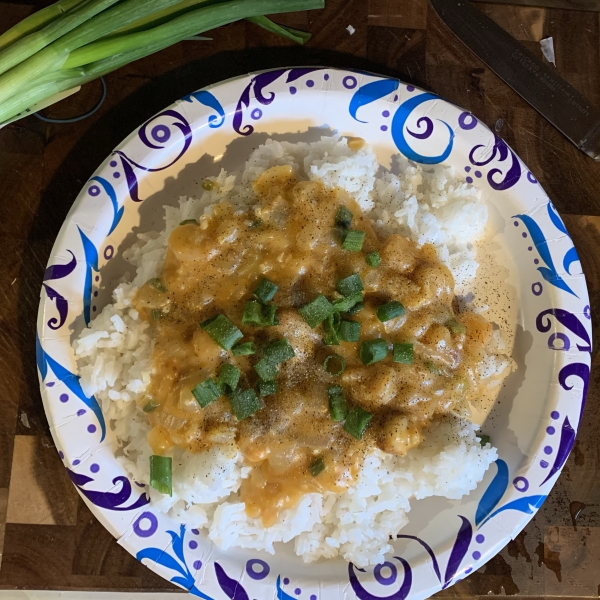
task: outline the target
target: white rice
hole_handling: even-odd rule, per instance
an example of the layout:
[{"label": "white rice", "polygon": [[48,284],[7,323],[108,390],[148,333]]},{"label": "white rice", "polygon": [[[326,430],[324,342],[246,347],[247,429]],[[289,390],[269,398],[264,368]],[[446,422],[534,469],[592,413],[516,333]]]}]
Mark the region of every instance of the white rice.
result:
[{"label": "white rice", "polygon": [[[355,153],[344,138],[335,135],[311,144],[268,141],[252,153],[242,173],[229,174],[222,170],[212,191],[202,191],[199,199],[180,198],[179,208],[165,207],[165,231],[138,235],[138,242],[124,255],[137,270],[132,281],[119,284],[113,294],[113,300],[73,342],[84,393],[97,396],[108,423],[118,459],[135,480],[148,485],[150,449],[145,438],[149,430],[146,415],[135,405],[151,381],[153,344],[149,325],[141,319],[132,304],[137,289],[150,278],[158,276],[163,262],[169,233],[182,221],[211,211],[214,204],[225,200],[244,211],[257,201],[250,184],[261,172],[274,165],[293,164],[300,179],[319,180],[329,186],[339,186],[346,190],[372,218],[377,229],[384,234],[399,232],[421,244],[433,243],[441,260],[452,270],[458,284],[465,284],[476,275],[477,265],[473,244],[483,232],[487,219],[487,209],[477,189],[459,180],[453,168],[440,166],[425,167],[397,158],[391,171],[378,174],[380,168],[371,149],[367,145]],[[276,524],[269,528],[247,515],[237,493],[242,481],[250,473],[235,445],[192,454],[176,449],[169,452],[173,459],[173,496],[164,496],[149,488],[153,505],[190,526],[207,530],[208,537],[221,548],[240,547],[275,552],[275,543],[294,541],[295,552],[306,561],[339,556],[362,567],[382,562],[384,554],[392,550],[387,537],[396,533],[407,523],[411,500],[435,495],[457,500],[474,489],[498,454],[489,444],[481,448],[474,424],[452,415],[427,432],[425,442],[402,459],[376,450],[367,459],[355,484],[343,494],[306,494],[294,508],[283,511]],[[480,372],[488,378],[507,369],[510,361],[501,353],[501,341],[497,335]]]}]

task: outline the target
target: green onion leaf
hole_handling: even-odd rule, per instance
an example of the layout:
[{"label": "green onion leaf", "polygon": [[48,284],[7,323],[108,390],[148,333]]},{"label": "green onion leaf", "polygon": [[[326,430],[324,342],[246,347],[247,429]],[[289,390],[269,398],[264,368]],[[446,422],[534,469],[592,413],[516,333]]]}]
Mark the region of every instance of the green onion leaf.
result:
[{"label": "green onion leaf", "polygon": [[242,319],[242,323],[244,324],[256,326],[268,326],[277,324],[276,312],[277,306],[273,304],[264,305],[257,301],[252,300],[247,302],[246,302]]},{"label": "green onion leaf", "polygon": [[347,297],[352,295],[358,292],[362,292],[364,289],[363,283],[359,274],[356,273],[343,279],[338,282],[336,288],[343,296]]},{"label": "green onion leaf", "polygon": [[197,225],[200,223],[195,219],[188,219],[181,221],[179,224],[179,226],[190,225]]},{"label": "green onion leaf", "polygon": [[160,404],[153,400],[149,400],[145,405],[142,410],[146,413],[148,413],[152,412],[157,409],[160,405]]},{"label": "green onion leaf", "polygon": [[278,373],[278,367],[265,358],[258,361],[254,368],[261,380],[266,381],[274,380]]},{"label": "green onion leaf", "polygon": [[482,434],[481,434],[477,436],[479,437],[481,446],[484,447],[489,443],[491,443],[491,439],[490,436]]},{"label": "green onion leaf", "polygon": [[230,319],[223,315],[219,315],[204,322],[200,325],[203,330],[207,332],[210,337],[222,348],[226,350],[230,350],[238,340],[242,338],[243,334]]},{"label": "green onion leaf", "polygon": [[384,340],[380,338],[368,341],[363,341],[360,348],[359,355],[362,362],[366,365],[370,365],[382,360],[387,356],[388,350],[388,343]]},{"label": "green onion leaf", "polygon": [[221,366],[217,383],[220,387],[223,393],[234,392],[236,389],[240,379],[241,371],[232,364],[226,363]]},{"label": "green onion leaf", "polygon": [[213,190],[216,186],[216,182],[213,181],[208,179],[204,179],[202,183],[202,187],[205,191],[209,191]]},{"label": "green onion leaf", "polygon": [[218,399],[222,394],[222,389],[216,384],[212,378],[209,378],[195,386],[191,391],[192,394],[203,409]]},{"label": "green onion leaf", "polygon": [[260,410],[263,406],[253,389],[248,389],[242,392],[237,392],[228,398],[229,400],[236,418],[240,421]]},{"label": "green onion leaf", "polygon": [[154,279],[150,279],[148,283],[153,287],[159,291],[163,293],[167,292],[167,289],[162,280],[158,278],[152,278]]},{"label": "green onion leaf", "polygon": [[454,318],[449,319],[444,325],[453,333],[456,334],[464,334],[467,330],[464,324],[461,323]]},{"label": "green onion leaf", "polygon": [[293,348],[286,339],[271,341],[263,350],[264,355],[264,359],[275,365],[279,364],[294,357],[295,353]]},{"label": "green onion leaf", "polygon": [[432,374],[437,375],[441,375],[443,374],[443,370],[437,365],[431,361],[427,361],[424,363],[426,367]]},{"label": "green onion leaf", "polygon": [[329,316],[333,314],[335,310],[333,305],[321,294],[312,301],[299,309],[299,312],[308,325],[313,329],[316,327]]},{"label": "green onion leaf", "polygon": [[373,268],[378,267],[381,263],[381,257],[379,253],[380,252],[374,251],[369,253],[368,253],[365,258],[368,265]]},{"label": "green onion leaf", "polygon": [[342,320],[339,329],[339,335],[341,340],[347,342],[355,342],[359,341],[361,325],[359,322]]},{"label": "green onion leaf", "polygon": [[261,303],[266,304],[272,300],[278,290],[278,286],[269,280],[265,278],[263,278],[254,292],[254,295]]},{"label": "green onion leaf", "polygon": [[373,415],[360,407],[354,407],[349,413],[345,421],[344,426],[345,431],[358,440],[362,439],[371,419]]},{"label": "green onion leaf", "polygon": [[246,342],[244,343],[240,343],[234,346],[231,351],[234,356],[252,355],[256,353],[255,346],[253,342]]},{"label": "green onion leaf", "polygon": [[340,341],[339,333],[339,329],[340,319],[339,313],[335,313],[332,315],[328,316],[324,323],[325,334],[324,341],[325,345],[338,345]]},{"label": "green onion leaf", "polygon": [[335,219],[335,224],[340,227],[347,229],[349,228],[353,218],[353,214],[349,209],[342,205],[338,210]]},{"label": "green onion leaf", "polygon": [[311,38],[311,34],[306,32],[294,29],[293,28],[277,24],[266,17],[262,16],[257,17],[249,17],[247,20],[258,25],[266,30],[281,36],[301,45],[305,43]]},{"label": "green onion leaf", "polygon": [[160,493],[172,496],[172,458],[158,455],[150,455],[150,485]]},{"label": "green onion leaf", "polygon": [[382,322],[386,322],[394,318],[401,316],[405,314],[405,308],[400,302],[396,301],[392,301],[378,307],[376,312],[377,312],[378,319]]},{"label": "green onion leaf", "polygon": [[323,457],[317,457],[309,466],[309,470],[312,476],[316,477],[325,470],[325,463]]},{"label": "green onion leaf", "polygon": [[[336,354],[328,356],[325,360],[323,366],[325,371],[329,374],[334,376],[338,376],[342,374],[345,370],[346,366],[346,362],[344,358]],[[335,366],[330,367],[329,364],[333,360],[335,365],[335,362],[339,362],[340,366],[338,371],[334,371]]]},{"label": "green onion leaf", "polygon": [[414,364],[414,347],[413,343],[393,343],[393,362],[407,364]]},{"label": "green onion leaf", "polygon": [[151,311],[151,317],[153,321],[157,321],[161,320],[164,316],[163,312],[159,309],[155,309]]},{"label": "green onion leaf", "polygon": [[357,252],[361,251],[364,241],[366,235],[364,231],[356,230],[349,230],[346,234],[342,246],[345,250]]},{"label": "green onion leaf", "polygon": [[328,388],[329,406],[329,411],[331,419],[335,422],[341,422],[348,416],[348,408],[341,386],[332,386]]},{"label": "green onion leaf", "polygon": [[269,381],[260,381],[258,385],[259,393],[261,397],[272,395],[277,392],[277,382],[273,380]]},{"label": "green onion leaf", "polygon": [[351,316],[359,312],[363,309],[364,309],[364,303],[362,302],[358,302],[352,307],[347,311],[347,314]]},{"label": "green onion leaf", "polygon": [[362,304],[363,296],[362,292],[358,292],[349,296],[334,301],[332,306],[335,312],[345,313],[350,311],[354,306],[358,304]]}]

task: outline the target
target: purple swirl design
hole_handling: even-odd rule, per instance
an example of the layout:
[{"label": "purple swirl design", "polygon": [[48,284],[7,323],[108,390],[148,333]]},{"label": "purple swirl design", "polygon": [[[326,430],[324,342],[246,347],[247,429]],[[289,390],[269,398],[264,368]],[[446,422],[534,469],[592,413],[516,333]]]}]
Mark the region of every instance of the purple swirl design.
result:
[{"label": "purple swirl design", "polygon": [[129,193],[131,199],[135,202],[139,202],[143,201],[139,198],[139,190],[138,181],[134,171],[132,167],[128,161],[125,156],[119,156],[125,175]]},{"label": "purple swirl design", "polygon": [[[571,347],[569,338],[566,334],[557,332],[550,335],[548,339],[548,348],[553,350],[560,351],[568,351]],[[557,347],[555,344],[556,340],[560,340],[562,343],[562,347]]]},{"label": "purple swirl design", "polygon": [[416,541],[426,550],[430,557],[432,561],[432,566],[435,573],[439,581],[441,582],[441,575],[437,559],[434,552],[431,548],[426,542],[415,536],[409,535],[397,534],[396,537],[398,539],[408,539]]},{"label": "purple swirl design", "polygon": [[[257,580],[261,580],[265,579],[268,575],[270,571],[269,565],[264,561],[260,559],[249,559],[246,564],[246,572],[251,579]],[[257,566],[261,568],[260,572],[255,571],[253,567]]]},{"label": "purple swirl design", "polygon": [[[286,83],[290,83],[295,81],[311,73],[316,72],[322,70],[322,68],[294,68],[289,71],[286,79]],[[307,86],[309,83],[307,81]]]},{"label": "purple swirl design", "polygon": [[[392,563],[387,561],[382,564],[376,565],[374,569],[374,576],[376,581],[382,585],[391,585],[396,581],[397,577],[397,571],[396,566]],[[381,572],[384,567],[390,569],[391,573],[388,577],[383,576]]]},{"label": "purple swirl design", "polygon": [[[470,130],[476,127],[478,122],[475,116],[468,112],[462,112],[459,116],[458,121],[459,127],[464,130]],[[470,119],[468,123],[467,119]]]},{"label": "purple swirl design", "polygon": [[471,524],[464,516],[458,515],[462,522],[450,555],[445,574],[445,582],[442,589],[447,588],[451,583],[461,563],[468,551],[469,546],[471,542],[473,532]]},{"label": "purple swirl design", "polygon": [[498,168],[491,169],[487,175],[488,182],[493,189],[498,190],[506,190],[513,186],[519,181],[521,174],[521,168],[518,159],[514,153],[501,138],[494,134],[494,145],[491,153],[489,157],[481,161],[475,160],[474,156],[478,149],[487,147],[483,144],[477,145],[470,151],[469,158],[472,164],[478,166],[486,166],[494,160],[498,162],[503,162],[510,157],[511,161],[511,165],[504,176],[499,182],[493,178],[498,174],[502,174],[502,169]]},{"label": "purple swirl design", "polygon": [[424,122],[425,126],[425,130],[423,133],[413,132],[407,128],[407,132],[413,137],[420,139],[425,139],[431,136],[433,132],[434,126],[432,120],[428,117],[423,116],[419,118],[416,124],[419,129]]},{"label": "purple swirl design", "polygon": [[222,590],[230,600],[251,600],[240,581],[230,578],[226,573],[222,566],[217,562],[215,562],[214,567],[218,583]]},{"label": "purple swirl design", "polygon": [[578,427],[582,417],[587,395],[589,382],[590,370],[589,366],[584,363],[572,363],[562,368],[559,374],[559,384],[567,391],[573,390],[573,386],[569,386],[567,383],[567,379],[572,376],[580,378],[583,383],[583,387],[581,399],[581,407],[577,427]]},{"label": "purple swirl design", "polygon": [[[572,427],[567,417],[565,417],[561,430],[561,435],[558,450],[553,465],[548,474],[540,486],[547,482],[553,476],[560,471],[566,461],[575,441],[576,432]],[[548,447],[551,453],[552,448]]]},{"label": "purple swirl design", "polygon": [[375,101],[390,95],[398,89],[399,85],[399,81],[394,79],[384,79],[368,83],[360,87],[353,95],[350,101],[349,108],[349,112],[353,119],[362,123],[367,123],[357,118],[357,113],[360,108]]},{"label": "purple swirl design", "polygon": [[[585,327],[579,319],[572,313],[560,308],[543,310],[536,318],[536,326],[539,331],[545,333],[551,330],[552,325],[550,317],[553,317],[578,337],[586,343],[577,345],[578,350],[591,353],[592,350],[590,337]],[[544,316],[547,319],[544,321]]]},{"label": "purple swirl design", "polygon": [[[406,600],[412,586],[412,571],[408,562],[400,557],[393,557],[401,563],[404,569],[404,578],[401,587],[395,592],[386,596],[376,596],[365,589],[360,582],[356,574],[354,565],[351,563],[348,564],[349,579],[351,587],[359,600]],[[364,572],[366,570],[355,567],[359,571]]]},{"label": "purple swirl design", "polygon": [[[133,525],[133,529],[135,533],[138,537],[146,538],[150,537],[156,533],[158,526],[158,520],[156,516],[152,513],[147,511],[142,513],[136,520]],[[145,521],[149,521],[149,525],[147,528],[143,528],[141,524]]]},{"label": "purple swirl design", "polygon": [[476,526],[483,522],[498,504],[502,498],[508,487],[509,481],[509,471],[507,463],[501,459],[497,459],[495,462],[497,469],[496,474],[481,498],[477,507],[475,519]]},{"label": "purple swirl design", "polygon": [[[50,318],[47,323],[51,329],[56,330],[63,326],[68,315],[68,301],[59,293],[54,289],[44,282],[43,286],[49,299],[55,302],[59,317],[58,319],[55,317]],[[67,250],[71,256],[71,260],[66,265],[51,265],[46,269],[43,280],[45,282],[65,278],[73,272],[77,265],[77,261],[72,251]]]},{"label": "purple swirl design", "polygon": [[61,265],[52,265],[47,268],[44,274],[43,281],[47,281],[65,278],[69,275],[75,270],[77,263],[75,256],[72,251],[67,249],[67,251],[71,256],[71,260],[67,264]]}]

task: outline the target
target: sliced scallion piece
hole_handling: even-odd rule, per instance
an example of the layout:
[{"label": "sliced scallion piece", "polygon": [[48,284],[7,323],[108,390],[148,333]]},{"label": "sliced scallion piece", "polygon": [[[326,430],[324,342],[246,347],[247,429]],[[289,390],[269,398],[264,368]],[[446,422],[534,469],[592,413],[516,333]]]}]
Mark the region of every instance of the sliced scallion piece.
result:
[{"label": "sliced scallion piece", "polygon": [[259,219],[259,220],[254,221],[249,225],[249,229],[256,229],[263,225],[263,221]]},{"label": "sliced scallion piece", "polygon": [[361,278],[359,274],[356,273],[343,279],[338,282],[336,287],[339,293],[346,297],[350,296],[358,292],[362,292],[364,290],[364,286]]},{"label": "sliced scallion piece", "polygon": [[200,325],[203,330],[207,332],[210,337],[222,348],[226,350],[230,350],[238,340],[242,338],[243,334],[232,321],[223,315],[219,315],[204,322]]},{"label": "sliced scallion piece", "polygon": [[370,267],[374,268],[380,265],[381,263],[381,257],[379,253],[380,252],[374,251],[369,253],[368,253],[365,258],[367,263]]},{"label": "sliced scallion piece", "polygon": [[309,466],[309,470],[312,476],[316,477],[325,470],[325,463],[323,457],[319,457],[313,460]]},{"label": "sliced scallion piece", "polygon": [[278,367],[267,359],[263,357],[254,367],[261,380],[265,381],[269,381],[274,380],[277,375],[278,371]]},{"label": "sliced scallion piece", "polygon": [[143,410],[146,414],[147,413],[153,412],[155,410],[161,405],[154,400],[150,400],[144,405]]},{"label": "sliced scallion piece", "polygon": [[336,213],[335,222],[336,225],[347,229],[350,227],[353,218],[353,214],[349,209],[344,206],[341,206]]},{"label": "sliced scallion piece", "polygon": [[197,225],[200,223],[195,219],[188,219],[181,221],[179,224],[179,226],[190,225]]},{"label": "sliced scallion piece", "polygon": [[341,422],[348,416],[348,408],[341,386],[332,386],[328,388],[329,406],[329,411],[331,419],[335,422]]},{"label": "sliced scallion piece", "polygon": [[172,496],[172,458],[158,455],[150,455],[150,485],[160,493]]},{"label": "sliced scallion piece", "polygon": [[345,313],[351,311],[353,307],[358,304],[362,304],[363,296],[362,292],[358,292],[346,297],[334,301],[332,306],[335,312]]},{"label": "sliced scallion piece", "polygon": [[490,436],[483,434],[481,434],[477,437],[479,437],[481,446],[484,447],[488,444],[491,443],[491,439]]},{"label": "sliced scallion piece", "polygon": [[263,350],[265,360],[275,365],[283,362],[294,357],[295,355],[294,349],[286,339],[271,341]]},{"label": "sliced scallion piece", "polygon": [[324,341],[325,345],[338,345],[340,341],[339,330],[340,318],[339,313],[335,313],[332,315],[328,316],[324,323],[324,328],[325,332]]},{"label": "sliced scallion piece", "polygon": [[246,302],[242,319],[242,324],[257,326],[268,326],[277,324],[276,313],[277,306],[273,304],[264,305],[257,301],[253,300]]},{"label": "sliced scallion piece", "polygon": [[411,343],[393,343],[393,361],[397,363],[410,364],[414,364],[414,345]]},{"label": "sliced scallion piece", "polygon": [[342,246],[345,250],[357,252],[361,251],[364,241],[366,235],[364,231],[356,230],[349,230],[346,234],[343,241]]},{"label": "sliced scallion piece", "polygon": [[368,341],[363,341],[360,347],[359,356],[364,365],[371,365],[386,358],[388,351],[388,343],[384,340],[379,338]]},{"label": "sliced scallion piece", "polygon": [[299,312],[308,325],[313,329],[316,327],[329,316],[335,312],[334,306],[321,294],[312,301],[299,309]]},{"label": "sliced scallion piece", "polygon": [[377,312],[378,319],[382,322],[386,322],[394,318],[401,316],[405,314],[405,308],[400,302],[396,301],[392,301],[378,307],[376,312]]},{"label": "sliced scallion piece", "polygon": [[204,179],[202,183],[202,187],[205,191],[209,191],[213,190],[216,186],[216,182],[213,181],[208,179]]},{"label": "sliced scallion piece", "polygon": [[277,382],[273,380],[269,381],[260,381],[258,385],[259,393],[260,396],[263,397],[275,394],[277,391]]},{"label": "sliced scallion piece", "polygon": [[360,407],[354,407],[349,413],[345,421],[344,426],[345,431],[358,440],[362,439],[370,421],[371,421],[373,415]]},{"label": "sliced scallion piece", "polygon": [[152,278],[154,279],[150,279],[148,283],[153,287],[162,293],[168,292],[167,291],[167,289],[163,282],[160,278]]},{"label": "sliced scallion piece", "polygon": [[[336,354],[328,356],[325,360],[323,366],[325,371],[329,374],[334,376],[338,376],[342,374],[345,370],[346,366],[346,362],[344,358]],[[334,371],[336,362],[340,365],[338,370]],[[330,363],[332,360],[334,361],[333,366],[330,367]]]},{"label": "sliced scallion piece", "polygon": [[339,331],[339,336],[342,341],[349,342],[355,342],[359,341],[361,324],[359,322],[353,321],[342,320],[340,324]]},{"label": "sliced scallion piece", "polygon": [[231,351],[234,356],[238,356],[251,355],[256,353],[255,346],[253,342],[243,342],[245,343],[240,343],[232,347]]},{"label": "sliced scallion piece", "polygon": [[261,303],[266,304],[272,300],[278,290],[278,286],[269,280],[264,277],[260,282],[255,291],[254,290],[254,295]]},{"label": "sliced scallion piece", "polygon": [[443,370],[437,365],[431,361],[427,361],[424,363],[426,367],[432,374],[437,375],[441,375],[443,374]]},{"label": "sliced scallion piece", "polygon": [[163,312],[158,309],[154,309],[151,311],[151,315],[152,321],[157,321],[161,320],[164,316]]},{"label": "sliced scallion piece", "polygon": [[220,370],[217,382],[223,393],[230,393],[235,391],[238,385],[241,373],[239,369],[233,365],[228,363],[222,365]]},{"label": "sliced scallion piece", "polygon": [[359,312],[363,309],[364,309],[364,303],[362,302],[358,302],[347,311],[347,314],[351,316]]},{"label": "sliced scallion piece", "polygon": [[219,385],[216,384],[212,378],[208,378],[194,387],[191,391],[192,394],[203,409],[218,399],[222,394],[222,390]]},{"label": "sliced scallion piece", "polygon": [[452,318],[445,322],[445,327],[449,329],[451,333],[458,334],[463,334],[467,332],[466,326],[454,318]]},{"label": "sliced scallion piece", "polygon": [[229,397],[229,400],[236,418],[240,421],[250,416],[262,408],[262,404],[260,400],[253,389],[247,389],[247,390],[235,393]]}]

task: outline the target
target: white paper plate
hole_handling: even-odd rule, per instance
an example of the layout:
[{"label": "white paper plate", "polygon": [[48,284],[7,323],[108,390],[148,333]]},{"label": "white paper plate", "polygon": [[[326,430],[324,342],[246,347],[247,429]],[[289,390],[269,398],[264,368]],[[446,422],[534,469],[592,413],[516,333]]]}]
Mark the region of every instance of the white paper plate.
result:
[{"label": "white paper plate", "polygon": [[[514,152],[471,114],[427,92],[395,80],[366,73],[322,68],[296,68],[269,71],[238,78],[191,94],[143,124],[110,155],[80,193],[57,238],[44,279],[38,322],[38,364],[43,401],[54,438],[70,477],[92,511],[127,550],[165,578],[203,598],[242,600],[261,598],[328,600],[357,597],[361,600],[423,598],[459,580],[491,558],[523,528],[549,493],[572,447],[581,416],[589,377],[591,334],[590,310],[585,282],[572,241],[546,194]],[[512,374],[484,424],[501,456],[475,491],[458,502],[435,498],[415,503],[409,521],[384,564],[362,571],[338,559],[306,565],[284,546],[275,556],[242,550],[222,552],[197,531],[189,530],[153,509],[142,488],[130,480],[113,455],[103,416],[95,399],[86,397],[80,387],[71,342],[89,319],[108,302],[117,278],[126,270],[120,253],[133,242],[133,232],[162,228],[162,204],[176,202],[179,195],[193,194],[202,178],[217,173],[220,165],[239,169],[251,150],[272,134],[286,134],[286,139],[305,139],[324,126],[368,140],[384,166],[398,150],[414,161],[427,164],[446,162],[482,188],[490,207],[492,240],[486,247],[494,262],[494,278],[482,284],[489,295],[497,284],[509,295],[501,310],[514,333],[514,357],[520,368]]]}]

